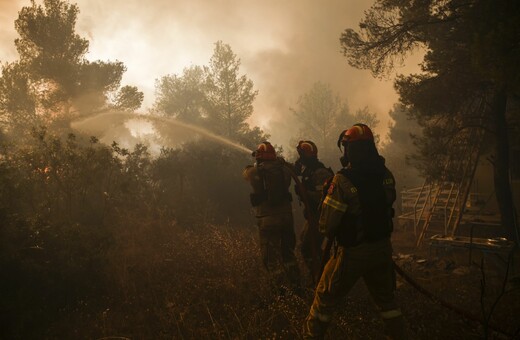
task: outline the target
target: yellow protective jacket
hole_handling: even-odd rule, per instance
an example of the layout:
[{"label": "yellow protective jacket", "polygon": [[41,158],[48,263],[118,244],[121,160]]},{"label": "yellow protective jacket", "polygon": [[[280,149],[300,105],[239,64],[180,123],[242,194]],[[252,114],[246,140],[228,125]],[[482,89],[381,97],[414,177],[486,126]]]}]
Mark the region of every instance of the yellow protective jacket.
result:
[{"label": "yellow protective jacket", "polygon": [[256,217],[263,217],[272,215],[292,213],[292,199],[289,190],[291,183],[291,174],[283,159],[279,158],[272,161],[263,161],[255,165],[250,165],[245,168],[243,172],[243,178],[250,183],[253,190],[251,196],[251,200]]},{"label": "yellow protective jacket", "polygon": [[314,169],[310,169],[306,168],[302,171],[302,184],[305,188],[307,192],[310,201],[309,203],[314,214],[318,213],[319,204],[321,200],[323,193],[323,186],[325,183],[333,174],[332,170],[323,166],[324,165],[320,163],[321,166]]},{"label": "yellow protective jacket", "polygon": [[[340,171],[333,178],[322,203],[319,221],[319,227],[320,231],[330,238],[338,237],[338,235],[342,235],[347,228],[356,228],[352,224],[356,224],[362,214],[362,201],[358,189],[351,180],[345,175],[346,171]],[[392,205],[396,198],[395,181],[393,174],[385,167],[382,176],[378,177],[384,189],[384,200],[385,210],[381,213],[386,215],[379,220],[386,220],[390,225],[393,214]],[[352,243],[358,243],[364,240],[346,240]],[[383,229],[387,226],[381,226]]]}]

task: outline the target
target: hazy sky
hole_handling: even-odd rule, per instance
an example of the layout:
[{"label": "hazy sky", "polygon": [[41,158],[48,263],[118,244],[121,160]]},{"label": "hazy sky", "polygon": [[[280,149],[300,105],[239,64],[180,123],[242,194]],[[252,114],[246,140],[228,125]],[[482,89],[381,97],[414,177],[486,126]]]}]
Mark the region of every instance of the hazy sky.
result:
[{"label": "hazy sky", "polygon": [[[112,0],[78,0],[70,2],[78,4],[80,10],[76,32],[90,41],[88,60],[120,60],[127,66],[122,85],[137,85],[145,94],[144,110],[153,104],[155,80],[167,74],[180,74],[185,67],[192,65],[207,65],[213,52],[215,42],[220,40],[229,45],[242,61],[241,73],[245,74],[255,83],[255,89],[259,91],[251,123],[262,127],[272,134],[272,141],[281,144],[287,144],[294,127],[294,120],[288,108],[296,106],[298,97],[309,90],[313,83],[319,81],[330,84],[333,90],[348,101],[350,108],[354,110],[368,106],[371,111],[377,113],[381,121],[378,132],[385,135],[388,124],[388,113],[397,98],[391,81],[382,81],[372,78],[370,72],[351,68],[340,52],[339,38],[342,30],[356,26],[373,0],[329,0],[325,1],[305,0]],[[14,29],[14,22],[21,8],[30,4],[30,0],[0,0],[0,62],[11,61],[18,58],[13,42],[17,35]]]}]

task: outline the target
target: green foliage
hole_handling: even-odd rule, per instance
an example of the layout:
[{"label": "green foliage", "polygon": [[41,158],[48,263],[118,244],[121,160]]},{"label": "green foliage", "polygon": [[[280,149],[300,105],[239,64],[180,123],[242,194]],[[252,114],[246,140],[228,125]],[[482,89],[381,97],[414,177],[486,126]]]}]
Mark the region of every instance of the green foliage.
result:
[{"label": "green foliage", "polygon": [[[236,137],[236,141],[242,145],[250,149],[251,150],[255,150],[258,145],[259,144],[264,141],[269,141],[270,135],[266,133],[258,127],[254,127],[252,128],[248,125],[241,130],[241,134]],[[280,152],[277,150],[278,155],[284,152]]]},{"label": "green foliage", "polygon": [[459,0],[439,1],[379,0],[366,12],[358,33],[348,29],[342,36],[341,41],[344,53],[352,66],[369,69],[377,76],[383,76],[393,69],[395,59],[402,58],[416,46],[423,46],[426,50],[420,75],[399,76],[395,84],[402,101],[414,114],[417,120],[424,129],[424,134],[418,140],[421,168],[427,178],[458,180],[464,173],[460,158],[473,145],[479,146],[481,139],[494,148],[494,185],[503,225],[509,237],[519,241],[509,175],[511,168],[511,151],[520,148],[511,137],[518,132],[514,122],[511,102],[518,96],[520,81],[518,61],[520,54],[518,43],[520,36],[520,5],[519,1],[499,0]]},{"label": "green foliage", "polygon": [[518,63],[520,56],[520,50],[518,47],[518,42],[520,38],[520,5],[514,1],[506,1],[480,0],[473,10],[471,19],[474,24],[473,39],[470,44],[474,67],[482,77],[497,85],[507,87],[513,93],[518,94],[520,89],[520,67]]},{"label": "green foliage", "polygon": [[80,63],[84,55],[88,50],[88,41],[75,34],[75,26],[79,7],[60,0],[44,0],[44,7],[36,5],[35,1],[31,0],[31,6],[23,7],[15,23],[15,27],[20,36],[14,41],[20,56],[21,64],[27,64],[30,72],[40,79],[54,79],[60,84],[70,88],[74,68],[76,64]]},{"label": "green foliage", "polygon": [[427,26],[431,24],[428,14],[429,2],[405,0],[377,0],[365,14],[365,18],[359,23],[360,31],[346,29],[342,34],[340,40],[343,52],[351,66],[364,69],[370,69],[375,77],[383,77],[389,74],[396,64],[401,65],[406,54],[415,48],[421,46],[425,37],[421,34],[415,34],[414,28]]},{"label": "green foliage", "polygon": [[394,120],[390,127],[386,142],[382,149],[381,153],[384,157],[386,161],[386,165],[394,174],[396,181],[396,189],[398,196],[397,203],[399,203],[400,193],[404,188],[413,188],[421,185],[424,180],[420,175],[419,171],[413,165],[417,165],[417,147],[414,142],[415,138],[421,135],[422,129],[413,118],[409,110],[403,104],[395,104],[389,115]]},{"label": "green foliage", "polygon": [[[78,67],[74,86],[68,90],[69,97],[67,97],[73,107],[81,114],[86,115],[99,110],[107,105],[107,95],[116,91],[120,86],[121,79],[126,69],[123,63],[118,61],[114,62],[110,62],[96,61],[92,62],[84,60]],[[136,87],[126,86],[121,88],[119,93],[116,93],[116,101],[115,106],[122,109],[128,109],[130,108],[123,105],[128,104],[139,107],[142,100],[143,95],[139,93]],[[123,100],[131,100],[127,104]]]},{"label": "green foliage", "polygon": [[[474,0],[468,1],[457,0],[426,2],[404,0],[386,1],[376,1],[360,24],[360,31],[347,30],[342,37],[341,41],[344,52],[351,64],[360,68],[368,68],[377,76],[383,76],[393,69],[395,59],[403,58],[416,46],[421,45],[427,49],[422,65],[423,73],[397,77],[396,85],[401,101],[425,130],[425,135],[417,140],[423,160],[422,169],[434,169],[446,152],[456,152],[455,148],[445,148],[449,144],[472,135],[460,132],[470,128],[496,129],[496,118],[501,114],[490,107],[496,95],[503,91],[512,94],[517,90],[519,81],[517,60],[519,56],[517,46],[520,29],[520,5],[507,1]],[[435,170],[425,175],[436,177],[442,172]]]},{"label": "green foliage", "polygon": [[[0,77],[0,121],[2,128],[15,127],[22,128],[28,126],[34,126],[38,121],[35,114],[36,108],[36,99],[35,95],[31,90],[31,83],[27,74],[18,63],[2,64],[2,77]],[[16,132],[20,132],[18,128]]]},{"label": "green foliage", "polygon": [[[208,66],[194,66],[184,69],[182,75],[167,75],[156,81],[156,101],[154,105],[154,112],[160,115],[173,118],[185,123],[202,128],[252,149],[261,141],[266,140],[269,136],[257,127],[251,128],[246,121],[251,115],[253,111],[253,103],[257,93],[253,88],[253,83],[245,75],[239,76],[240,61],[229,46],[219,41],[215,45],[215,49]],[[179,145],[178,139],[188,133],[184,130],[174,135],[163,127],[156,127],[164,140]],[[193,133],[184,140],[193,140]]]},{"label": "green foliage", "polygon": [[204,67],[206,78],[208,109],[208,125],[212,130],[229,138],[234,138],[247,128],[247,124],[245,121],[253,112],[253,104],[258,92],[253,89],[253,82],[244,75],[239,75],[240,61],[234,53],[229,45],[223,43],[219,40],[215,45],[215,49],[208,66]]},{"label": "green foliage", "polygon": [[190,207],[191,203],[185,190],[186,173],[187,173],[186,167],[183,163],[180,149],[163,148],[158,157],[154,160],[153,165],[150,170],[150,175],[156,189],[156,209],[158,213],[165,218],[173,220],[176,216],[178,211],[182,211],[186,208]]},{"label": "green foliage", "polygon": [[63,139],[50,135],[44,130],[34,131],[33,143],[21,146],[3,145],[0,167],[0,190],[2,194],[0,204],[0,215],[2,219],[0,267],[6,275],[1,288],[12,293],[5,307],[13,310],[11,319],[1,321],[8,323],[3,331],[16,337],[21,336],[19,332],[29,337],[40,336],[58,309],[73,308],[83,297],[103,291],[105,273],[101,269],[105,260],[104,255],[112,241],[112,235],[104,224],[107,211],[106,191],[110,184],[110,174],[117,168],[109,150],[93,141],[81,146],[73,135]]},{"label": "green foliage", "polygon": [[72,5],[60,0],[46,0],[43,7],[32,1],[31,6],[23,7],[15,23],[15,27],[20,36],[14,41],[20,57],[19,62],[31,81],[32,91],[38,95],[41,107],[45,110],[57,111],[60,105],[73,95],[78,71],[78,67],[88,50],[88,41],[78,36],[74,30],[79,9],[76,5]]},{"label": "green foliage", "polygon": [[156,81],[156,101],[153,109],[160,114],[168,117],[172,117],[188,123],[200,123],[206,115],[207,102],[204,81],[204,72],[202,68],[198,66],[193,66],[183,70],[182,76],[172,75],[167,75]]},{"label": "green foliage", "polygon": [[[369,111],[369,109],[366,105],[363,109],[359,109],[355,111],[354,118],[354,122],[356,123],[360,123],[365,124],[371,128],[372,129],[374,129],[379,125],[380,121],[375,113]],[[374,132],[374,137],[377,145],[378,143],[379,145],[380,137],[380,136]]]},{"label": "green foliage", "polygon": [[80,148],[74,135],[70,135],[64,140],[55,136],[49,136],[45,130],[33,131],[33,143],[23,145],[9,153],[9,165],[15,170],[20,172],[12,182],[18,188],[17,193],[25,199],[13,200],[21,205],[16,208],[18,212],[34,213],[46,220],[58,223],[84,222],[90,224],[98,224],[103,217],[99,215],[100,205],[104,202],[102,194],[108,185],[108,175],[111,168],[111,155],[106,150],[94,143],[87,148]]},{"label": "green foliage", "polygon": [[[342,101],[339,95],[333,93],[330,85],[319,82],[313,84],[310,90],[299,98],[296,109],[290,109],[298,119],[300,129],[297,136],[298,140],[311,140],[316,143],[319,151],[319,158],[327,164],[330,162],[336,163],[339,156],[336,144],[337,139],[341,131],[346,129],[353,124],[353,118],[346,103]],[[297,145],[297,139],[293,144]]]},{"label": "green foliage", "polygon": [[144,93],[138,90],[138,88],[134,86],[123,86],[118,92],[116,96],[115,101],[114,107],[119,110],[124,111],[128,111],[132,112],[137,110],[141,107],[144,97]]},{"label": "green foliage", "polygon": [[[249,189],[248,184],[241,178],[241,169],[250,162],[250,156],[224,147],[217,143],[210,143],[204,140],[183,145],[182,151],[175,153],[170,152],[169,156],[174,158],[170,162],[177,162],[182,164],[178,172],[173,174],[174,181],[181,184],[177,187],[179,210],[184,212],[179,216],[181,223],[196,224],[203,222],[226,223],[233,221],[233,223],[242,223],[250,221],[249,211],[250,207],[248,199]],[[166,161],[165,154],[157,160]]]},{"label": "green foliage", "polygon": [[[19,35],[15,42],[20,59],[10,64],[3,65],[0,81],[0,115],[5,128],[29,132],[31,127],[40,125],[51,126],[56,122],[62,126],[79,115],[87,115],[109,106],[108,95],[119,89],[122,76],[126,69],[122,62],[86,61],[85,56],[88,51],[88,40],[81,37],[74,31],[79,10],[77,5],[61,0],[45,0],[42,7],[32,0],[30,5],[22,8],[15,23],[15,27]],[[123,87],[116,98],[114,106],[120,109],[131,110],[139,107],[142,100],[142,94],[134,87]]]},{"label": "green foliage", "polygon": [[[199,247],[192,243],[196,238],[183,238],[182,233],[190,229],[204,228],[211,222],[233,225],[250,225],[248,194],[250,189],[241,177],[240,169],[249,161],[249,156],[203,141],[187,144],[181,149],[164,149],[158,158],[152,159],[146,147],[138,145],[132,150],[123,149],[115,142],[110,148],[99,144],[96,138],[87,139],[73,135],[62,137],[41,129],[33,131],[31,139],[24,144],[14,144],[2,138],[0,165],[0,268],[6,277],[0,284],[2,290],[9,293],[4,306],[11,312],[0,320],[3,337],[31,338],[47,334],[50,338],[60,333],[60,328],[67,328],[66,315],[91,315],[99,312],[99,305],[109,301],[117,307],[142,299],[139,290],[149,283],[141,278],[143,273],[159,275],[165,254],[161,245],[166,244],[171,237],[177,239],[174,250],[182,246]],[[214,253],[211,258],[196,258],[196,260],[214,263]],[[171,236],[173,225],[184,226],[178,227],[176,236]],[[242,259],[235,259],[229,269],[233,269]],[[200,243],[209,236],[201,234]],[[256,254],[246,260],[257,259]],[[96,333],[96,327],[87,331]],[[223,242],[237,241],[226,238]],[[228,245],[236,248],[241,244]],[[186,327],[194,327],[190,322]]]},{"label": "green foliage", "polygon": [[353,115],[350,111],[346,101],[342,100],[339,95],[334,93],[329,84],[318,82],[313,84],[310,90],[301,96],[298,101],[296,109],[290,109],[298,119],[299,125],[298,135],[294,138],[292,144],[297,145],[298,140],[311,140],[316,143],[319,151],[318,157],[328,165],[336,166],[341,155],[337,147],[337,139],[341,132],[349,128],[356,123],[364,123],[375,129],[380,121],[376,119],[376,114],[369,111],[368,107],[357,110]]}]

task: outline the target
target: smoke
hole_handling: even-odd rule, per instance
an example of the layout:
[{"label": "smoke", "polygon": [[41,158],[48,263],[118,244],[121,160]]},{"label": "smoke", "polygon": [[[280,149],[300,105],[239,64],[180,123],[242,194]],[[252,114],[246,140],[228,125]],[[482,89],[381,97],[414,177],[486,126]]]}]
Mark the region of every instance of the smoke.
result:
[{"label": "smoke", "polygon": [[[308,91],[313,83],[319,81],[330,84],[333,90],[348,101],[351,111],[367,106],[371,112],[377,112],[380,123],[377,132],[385,137],[389,121],[388,112],[398,99],[391,81],[382,81],[372,78],[369,72],[351,68],[340,52],[339,36],[345,28],[356,27],[365,10],[372,4],[372,0],[332,0],[325,2],[306,0],[253,0],[249,1],[231,0],[182,1],[156,0],[145,2],[137,0],[70,0],[78,5],[80,10],[76,32],[90,41],[88,60],[119,60],[125,63],[127,70],[123,79],[123,85],[137,85],[145,94],[144,111],[153,105],[155,80],[167,74],[180,74],[183,68],[193,65],[207,65],[212,54],[215,42],[220,40],[229,45],[241,60],[242,64],[241,72],[252,79],[259,94],[255,103],[255,111],[249,123],[258,125],[272,135],[272,141],[287,147],[290,137],[296,133],[295,118],[290,111],[290,107],[296,107],[298,97]],[[0,0],[0,40],[0,61],[17,59],[13,41],[17,36],[14,30],[14,22],[21,7],[31,4],[28,0]]]},{"label": "smoke", "polygon": [[14,26],[14,22],[17,17],[19,9],[26,3],[25,1],[9,0],[0,0],[0,61],[3,62],[15,60],[17,57],[17,53],[14,44],[14,39],[16,38],[16,34]]}]

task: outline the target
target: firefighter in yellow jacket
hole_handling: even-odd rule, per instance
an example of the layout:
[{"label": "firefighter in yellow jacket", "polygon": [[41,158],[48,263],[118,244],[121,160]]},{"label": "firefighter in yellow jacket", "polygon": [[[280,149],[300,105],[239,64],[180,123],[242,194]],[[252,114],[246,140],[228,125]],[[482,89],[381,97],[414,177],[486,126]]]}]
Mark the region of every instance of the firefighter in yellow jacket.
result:
[{"label": "firefighter in yellow jacket", "polygon": [[388,337],[395,339],[405,339],[404,320],[394,298],[395,284],[395,276],[390,238],[392,230],[393,204],[396,198],[394,177],[384,164],[384,159],[379,155],[375,146],[373,135],[369,127],[363,124],[357,124],[341,133],[337,146],[343,146],[344,154],[341,160],[344,168],[335,175],[327,190],[321,209],[319,224],[320,231],[330,239],[335,241],[336,245],[330,258],[325,267],[315,292],[314,300],[304,324],[303,331],[305,339],[322,339],[333,314],[341,298],[345,297],[359,278],[363,278],[385,324],[385,331]]},{"label": "firefighter in yellow jacket", "polygon": [[301,235],[301,245],[300,249],[305,263],[309,270],[314,283],[317,282],[321,261],[321,247],[323,240],[323,236],[318,230],[317,221],[319,213],[319,206],[321,202],[323,186],[327,179],[333,176],[333,171],[325,166],[318,158],[318,149],[315,143],[309,140],[300,140],[296,148],[299,156],[294,165],[295,173],[301,177],[301,185],[304,187],[295,186],[295,191],[301,200],[305,205],[304,213],[305,223]]},{"label": "firefighter in yellow jacket", "polygon": [[251,203],[256,217],[259,230],[260,248],[262,260],[272,279],[275,292],[279,294],[284,294],[287,287],[299,294],[300,286],[300,274],[294,251],[296,243],[292,210],[292,199],[289,189],[291,182],[291,174],[283,159],[276,156],[275,148],[268,142],[262,142],[253,153],[256,160],[255,164],[247,166],[243,172],[243,177],[251,184],[253,192],[250,196]]}]

